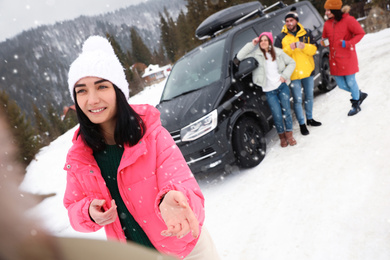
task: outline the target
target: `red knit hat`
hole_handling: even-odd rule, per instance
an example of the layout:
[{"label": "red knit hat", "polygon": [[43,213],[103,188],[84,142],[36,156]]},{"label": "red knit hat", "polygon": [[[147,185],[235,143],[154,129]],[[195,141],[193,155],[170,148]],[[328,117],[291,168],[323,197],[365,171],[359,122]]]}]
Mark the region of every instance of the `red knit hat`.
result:
[{"label": "red knit hat", "polygon": [[270,40],[272,45],[273,43],[273,37],[272,32],[264,32],[260,34],[259,37],[259,41],[263,35],[266,35]]},{"label": "red knit hat", "polygon": [[325,10],[326,9],[333,10],[340,10],[342,7],[342,1],[340,0],[327,0],[324,5]]}]

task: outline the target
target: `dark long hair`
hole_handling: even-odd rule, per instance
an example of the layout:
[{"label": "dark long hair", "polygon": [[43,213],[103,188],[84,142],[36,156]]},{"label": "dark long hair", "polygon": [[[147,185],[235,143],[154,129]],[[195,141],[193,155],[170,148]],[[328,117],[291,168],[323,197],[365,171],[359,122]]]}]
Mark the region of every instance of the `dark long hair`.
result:
[{"label": "dark long hair", "polygon": [[[138,143],[145,133],[146,127],[141,117],[130,106],[121,90],[114,85],[114,89],[116,94],[116,102],[117,106],[116,123],[114,134],[114,138],[117,145],[127,145],[132,146]],[[103,150],[106,146],[102,132],[99,125],[92,122],[89,119],[82,111],[77,102],[77,96],[74,89],[75,104],[78,120],[80,124],[80,130],[78,134],[84,141],[94,152]]]},{"label": "dark long hair", "polygon": [[340,21],[342,19],[343,13],[341,10],[330,10],[330,12],[334,15],[334,19],[337,21]]},{"label": "dark long hair", "polygon": [[276,57],[276,56],[275,52],[274,47],[270,39],[267,35],[262,35],[259,40],[259,47],[261,51],[262,51],[265,58],[266,60],[267,58],[265,50],[263,50],[260,46],[260,42],[262,37],[265,36],[267,39],[270,47],[271,47],[269,51],[271,55],[272,59],[272,61],[275,61]]}]

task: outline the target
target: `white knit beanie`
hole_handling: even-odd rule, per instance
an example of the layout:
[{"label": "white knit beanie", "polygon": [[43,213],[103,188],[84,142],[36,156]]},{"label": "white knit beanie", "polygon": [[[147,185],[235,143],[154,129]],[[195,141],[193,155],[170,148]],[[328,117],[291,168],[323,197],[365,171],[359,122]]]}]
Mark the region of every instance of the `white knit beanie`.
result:
[{"label": "white knit beanie", "polygon": [[109,81],[118,87],[124,94],[127,100],[129,97],[128,83],[123,68],[110,43],[106,38],[99,36],[90,36],[83,44],[82,52],[76,60],[71,64],[68,75],[68,85],[71,98],[75,101],[73,94],[75,84],[81,79],[85,77],[98,77]]}]

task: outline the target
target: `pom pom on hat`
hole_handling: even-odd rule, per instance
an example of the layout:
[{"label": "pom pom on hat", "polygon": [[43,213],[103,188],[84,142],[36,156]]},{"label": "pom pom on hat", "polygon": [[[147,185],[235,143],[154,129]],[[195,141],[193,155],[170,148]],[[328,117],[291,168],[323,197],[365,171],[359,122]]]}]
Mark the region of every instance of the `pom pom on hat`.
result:
[{"label": "pom pom on hat", "polygon": [[287,13],[285,17],[285,21],[288,18],[293,18],[297,21],[299,22],[299,17],[295,7],[293,7],[289,10],[291,11]]},{"label": "pom pom on hat", "polygon": [[273,37],[272,32],[264,32],[260,34],[259,37],[259,41],[263,35],[267,36],[270,40],[272,45],[273,43]]},{"label": "pom pom on hat", "polygon": [[97,77],[105,79],[117,86],[124,94],[127,100],[129,97],[129,93],[128,84],[124,70],[110,43],[106,38],[99,36],[91,36],[83,44],[82,52],[76,60],[71,64],[68,75],[68,85],[71,98],[75,101],[73,94],[75,84],[81,79],[85,77]]},{"label": "pom pom on hat", "polygon": [[100,36],[90,36],[84,43],[82,48],[82,52],[84,53],[86,52],[101,51],[106,52],[106,53],[111,55],[115,55],[115,53],[112,47],[112,46],[107,39]]},{"label": "pom pom on hat", "polygon": [[340,0],[327,0],[324,5],[325,10],[326,9],[333,10],[340,10],[342,7],[342,1]]}]

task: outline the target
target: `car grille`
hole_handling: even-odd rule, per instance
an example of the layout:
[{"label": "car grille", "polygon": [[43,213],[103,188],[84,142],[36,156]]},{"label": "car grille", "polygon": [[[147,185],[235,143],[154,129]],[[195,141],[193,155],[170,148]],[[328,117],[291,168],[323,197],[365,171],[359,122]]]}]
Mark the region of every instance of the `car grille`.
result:
[{"label": "car grille", "polygon": [[181,141],[180,130],[175,130],[177,131],[170,132],[170,133],[172,137],[175,142],[176,143],[180,143]]},{"label": "car grille", "polygon": [[[197,162],[211,157],[216,154],[216,152],[212,147],[208,147],[206,148],[191,154],[188,156],[185,157],[188,158],[189,156],[189,160],[187,160],[187,164],[191,164]],[[180,130],[177,130],[175,131],[170,132],[171,135],[176,144],[182,143],[181,142]]]},{"label": "car grille", "polygon": [[214,153],[214,149],[212,147],[208,147],[208,148],[202,150],[198,152],[200,156],[201,157]]}]

